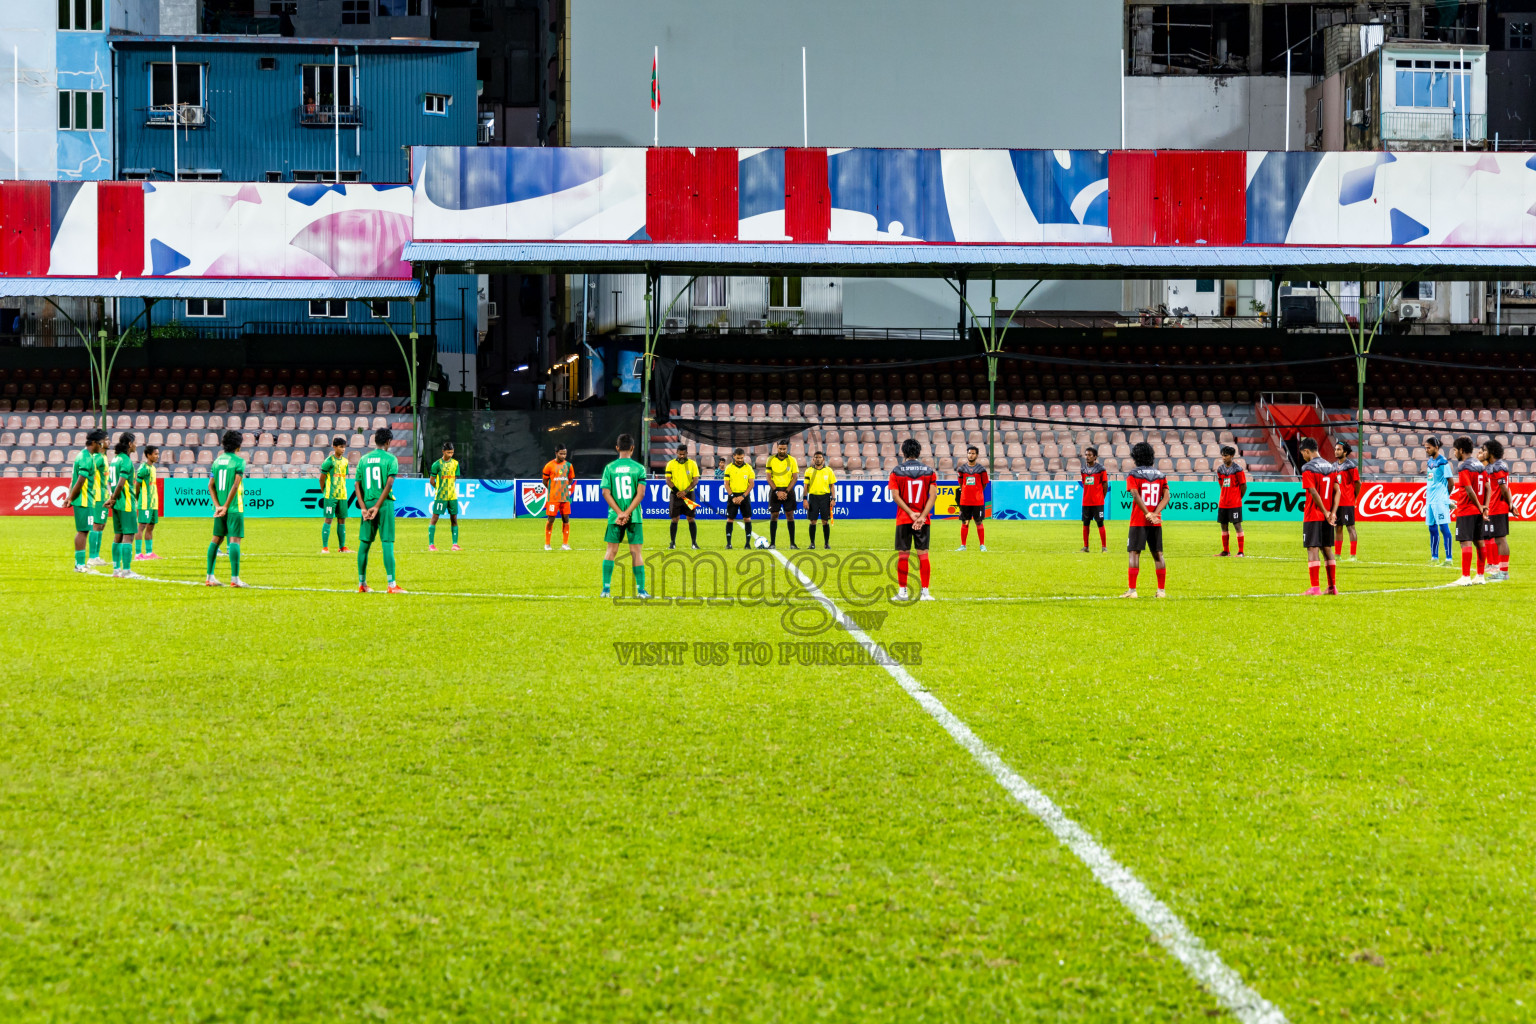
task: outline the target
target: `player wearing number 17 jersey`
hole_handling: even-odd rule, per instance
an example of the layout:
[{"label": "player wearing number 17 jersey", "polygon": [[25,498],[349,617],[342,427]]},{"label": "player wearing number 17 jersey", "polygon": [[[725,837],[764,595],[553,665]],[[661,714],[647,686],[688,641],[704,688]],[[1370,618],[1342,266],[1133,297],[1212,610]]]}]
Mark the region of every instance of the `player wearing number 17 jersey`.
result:
[{"label": "player wearing number 17 jersey", "polygon": [[1299,440],[1299,450],[1305,462],[1302,468],[1302,480],[1305,498],[1304,521],[1304,543],[1308,556],[1310,587],[1304,594],[1310,596],[1320,595],[1320,562],[1325,562],[1329,595],[1336,595],[1336,562],[1333,549],[1337,507],[1339,496],[1334,466],[1319,456],[1317,442],[1308,436]]},{"label": "player wearing number 17 jersey", "polygon": [[1128,533],[1128,590],[1120,596],[1133,599],[1138,597],[1137,585],[1141,552],[1145,549],[1151,549],[1154,559],[1157,581],[1157,597],[1166,598],[1166,564],[1163,557],[1162,512],[1169,500],[1171,493],[1166,475],[1155,467],[1155,451],[1148,442],[1139,442],[1130,449],[1135,466],[1127,476],[1126,487],[1132,499]]},{"label": "player wearing number 17 jersey", "polygon": [[919,442],[910,438],[902,442],[903,461],[892,471],[888,484],[897,506],[895,548],[897,552],[897,600],[906,600],[910,550],[915,547],[918,551],[920,582],[920,601],[934,600],[929,590],[930,574],[929,550],[930,538],[930,517],[937,497],[936,474],[933,468],[920,461],[922,450]]}]

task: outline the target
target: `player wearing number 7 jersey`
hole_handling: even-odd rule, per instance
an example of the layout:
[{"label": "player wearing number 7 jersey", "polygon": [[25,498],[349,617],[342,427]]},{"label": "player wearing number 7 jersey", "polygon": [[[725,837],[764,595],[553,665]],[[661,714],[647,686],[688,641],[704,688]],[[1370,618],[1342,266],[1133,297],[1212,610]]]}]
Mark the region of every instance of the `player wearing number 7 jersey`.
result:
[{"label": "player wearing number 7 jersey", "polygon": [[[1455,439],[1453,447],[1458,460],[1456,484],[1451,496],[1455,504],[1454,510],[1457,539],[1461,547],[1462,575],[1451,585],[1462,586],[1485,583],[1486,558],[1484,545],[1489,525],[1488,481],[1485,466],[1472,456],[1473,444],[1470,437],[1462,436]],[[1477,570],[1476,576],[1470,575],[1474,556]]]},{"label": "player wearing number 7 jersey", "polygon": [[923,601],[935,600],[929,591],[930,571],[929,553],[930,535],[930,518],[936,499],[936,474],[933,468],[920,461],[922,449],[919,441],[909,438],[902,442],[903,461],[896,466],[889,477],[888,485],[897,506],[895,548],[897,552],[897,600],[906,600],[910,551],[914,546],[918,552],[921,591],[919,599]]},{"label": "player wearing number 7 jersey", "polygon": [[620,542],[628,541],[637,598],[647,598],[642,546],[643,542],[642,506],[646,473],[644,467],[632,459],[635,444],[632,436],[626,433],[619,436],[616,443],[618,458],[605,467],[601,480],[601,493],[609,509],[605,536],[606,550],[602,568],[602,597],[609,597],[616,556]]},{"label": "player wearing number 7 jersey", "polygon": [[1313,596],[1321,594],[1319,574],[1320,562],[1325,562],[1329,595],[1337,595],[1334,537],[1339,491],[1335,477],[1336,467],[1319,456],[1317,440],[1303,436],[1299,442],[1299,450],[1305,462],[1302,468],[1302,480],[1305,498],[1304,521],[1304,545],[1307,549],[1310,585],[1304,595]]}]

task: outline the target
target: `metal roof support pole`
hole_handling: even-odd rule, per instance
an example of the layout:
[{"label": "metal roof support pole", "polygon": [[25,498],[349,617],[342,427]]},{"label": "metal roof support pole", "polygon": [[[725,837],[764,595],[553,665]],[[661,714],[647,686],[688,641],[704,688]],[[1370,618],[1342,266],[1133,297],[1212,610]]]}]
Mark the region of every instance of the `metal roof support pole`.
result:
[{"label": "metal roof support pole", "polygon": [[646,316],[642,366],[642,411],[640,453],[648,475],[650,471],[649,456],[650,428],[652,415],[650,391],[652,365],[664,318],[682,295],[689,290],[697,279],[697,275],[690,277],[686,284],[679,290],[663,311],[659,308],[660,298],[660,273],[652,271],[648,265],[646,271],[645,311]]},{"label": "metal roof support pole", "polygon": [[[51,305],[69,322],[85,348],[88,356],[92,386],[99,416],[104,420],[107,406],[109,384],[115,361],[127,334],[138,321],[138,317],[126,328],[118,323],[116,338],[108,352],[108,335],[103,324],[99,327],[94,338],[90,335],[51,298],[44,296],[45,300]],[[152,301],[146,299],[144,313],[139,314],[147,319]]]},{"label": "metal roof support pole", "polygon": [[[999,356],[1004,339],[1013,319],[1034,290],[1044,283],[1044,279],[1037,280],[1022,296],[1000,333],[997,328],[996,322],[997,294],[995,273],[991,280],[990,315],[988,323],[979,328],[987,357],[989,386],[989,419],[988,470],[990,479],[995,470],[996,381]],[[973,319],[978,320],[964,292],[946,279],[960,296],[962,303]]]},{"label": "metal roof support pole", "polygon": [[417,471],[421,460],[420,448],[421,442],[419,397],[418,393],[417,350],[419,335],[417,330],[416,299],[412,298],[410,303],[411,311],[410,350],[408,355],[403,343],[389,320],[385,319],[384,324],[394,340],[406,365],[407,387],[411,396],[412,410],[412,449],[413,471]]},{"label": "metal roof support pole", "polygon": [[[1390,296],[1378,295],[1378,314],[1368,334],[1366,334],[1362,316],[1358,318],[1354,329],[1350,328],[1349,322],[1337,300],[1325,285],[1324,292],[1333,303],[1345,325],[1355,359],[1357,380],[1356,424],[1357,441],[1355,454],[1358,462],[1364,466],[1364,393],[1370,349],[1380,330],[1388,301],[1395,300],[1400,294],[1406,282],[1397,282],[1396,290]],[[1360,280],[1360,308],[1363,312],[1365,281]]]}]

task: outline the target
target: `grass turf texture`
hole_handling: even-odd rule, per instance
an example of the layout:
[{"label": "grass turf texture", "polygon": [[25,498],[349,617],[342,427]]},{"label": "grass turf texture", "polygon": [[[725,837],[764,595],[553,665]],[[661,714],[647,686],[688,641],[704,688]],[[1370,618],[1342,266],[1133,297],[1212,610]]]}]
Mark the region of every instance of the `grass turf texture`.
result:
[{"label": "grass turf texture", "polygon": [[[574,552],[542,552],[542,522],[463,523],[464,552],[427,554],[423,521],[399,521],[400,596],[277,590],[232,591],[76,576],[66,520],[1,519],[0,580],[10,613],[0,725],[0,1017],[12,1020],[446,1018],[610,1019],[1196,1019],[1219,1010],[1107,892],[877,667],[621,667],[612,641],[787,641],[777,607],[618,606],[598,601],[600,525],[573,523]],[[957,524],[936,527],[934,603],[892,610],[873,638],[923,646],[913,673],[1015,768],[1082,824],[1254,987],[1292,1018],[1527,1020],[1536,1004],[1536,916],[1532,912],[1530,598],[1517,526],[1513,582],[1471,589],[1357,593],[1449,582],[1455,570],[1427,567],[1423,526],[1362,526],[1362,562],[1341,566],[1342,598],[1229,598],[1239,593],[1296,594],[1307,585],[1298,525],[1249,524],[1249,559],[1218,559],[1212,524],[1169,524],[1170,600],[1157,603],[1147,558],[1140,602],[1053,599],[1115,594],[1124,588],[1123,524],[1112,525],[1110,554],[1081,555],[1077,524],[988,524],[989,553],[955,554]],[[257,586],[353,588],[353,556],[318,556],[319,522],[249,520],[242,575]],[[134,566],[162,579],[201,580],[207,523],[166,520],[155,547],[171,560]],[[833,554],[889,546],[890,523],[837,524]],[[552,595],[549,600],[432,596],[432,591]],[[650,521],[648,553],[664,545],[665,522]],[[711,522],[700,535],[718,549],[724,530]]]}]

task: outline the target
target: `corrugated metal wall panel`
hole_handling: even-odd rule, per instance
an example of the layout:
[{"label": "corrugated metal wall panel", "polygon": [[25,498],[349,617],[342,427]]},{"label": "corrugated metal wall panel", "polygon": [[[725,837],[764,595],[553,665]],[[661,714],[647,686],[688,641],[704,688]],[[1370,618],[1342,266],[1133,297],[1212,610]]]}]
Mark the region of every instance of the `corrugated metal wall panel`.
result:
[{"label": "corrugated metal wall panel", "polygon": [[1148,152],[1114,151],[1109,154],[1109,221],[1112,241],[1118,245],[1140,245],[1155,244],[1157,219],[1154,183],[1154,167],[1156,154]]},{"label": "corrugated metal wall panel", "polygon": [[107,277],[121,273],[123,277],[139,277],[143,275],[145,260],[144,197],[143,186],[136,182],[101,182],[97,192],[98,216],[98,274]]},{"label": "corrugated metal wall panel", "polygon": [[708,149],[652,148],[646,153],[647,233],[653,241],[682,242],[734,241],[738,236],[738,157],[735,149]]},{"label": "corrugated metal wall panel", "polygon": [[1155,244],[1187,245],[1191,244],[1242,245],[1246,237],[1246,157],[1242,153],[1181,151],[1156,153],[1154,186],[1158,205],[1158,224]]},{"label": "corrugated metal wall panel", "polygon": [[50,262],[51,195],[49,182],[9,181],[0,184],[0,261],[0,272],[12,276],[47,276]]},{"label": "corrugated metal wall panel", "polygon": [[796,242],[826,242],[831,221],[831,203],[828,182],[827,154],[825,149],[787,149],[785,153],[785,233]]}]

